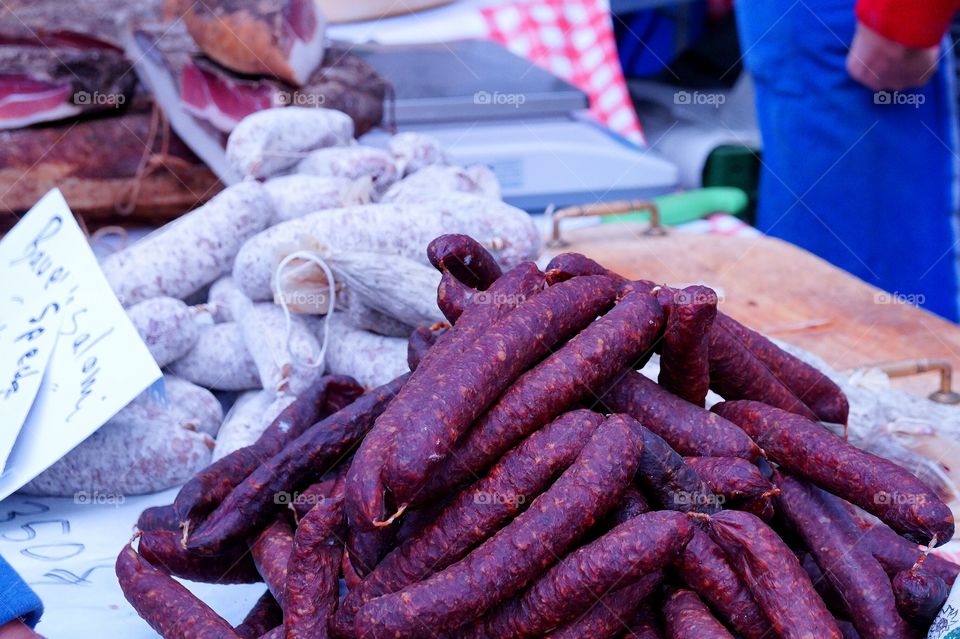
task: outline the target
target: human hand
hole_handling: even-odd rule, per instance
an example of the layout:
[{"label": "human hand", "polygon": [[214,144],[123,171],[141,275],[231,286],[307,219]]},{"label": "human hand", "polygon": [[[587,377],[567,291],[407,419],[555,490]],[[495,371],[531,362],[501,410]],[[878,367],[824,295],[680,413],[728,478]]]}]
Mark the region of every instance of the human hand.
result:
[{"label": "human hand", "polygon": [[922,49],[909,48],[885,37],[862,24],[858,23],[853,41],[846,62],[847,70],[853,79],[875,91],[885,90],[896,91],[923,86],[927,83],[937,69],[940,52],[939,46]]},{"label": "human hand", "polygon": [[19,620],[14,620],[0,627],[0,639],[43,639],[40,635],[36,633],[28,626],[23,623]]}]

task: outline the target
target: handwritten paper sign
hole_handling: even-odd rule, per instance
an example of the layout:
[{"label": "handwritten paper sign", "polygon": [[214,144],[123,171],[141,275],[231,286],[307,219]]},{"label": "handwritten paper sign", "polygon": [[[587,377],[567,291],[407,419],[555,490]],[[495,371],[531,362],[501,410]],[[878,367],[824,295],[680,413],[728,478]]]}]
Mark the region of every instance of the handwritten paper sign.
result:
[{"label": "handwritten paper sign", "polygon": [[[0,423],[0,454],[4,442],[14,442],[0,476],[0,499],[9,495],[79,444],[137,395],[161,377],[161,373],[102,274],[95,257],[60,192],[53,189],[0,241],[0,358],[0,410],[5,418]],[[6,401],[20,409],[31,389],[35,395],[25,419],[7,411]],[[29,335],[34,335],[35,356],[24,356],[31,351]],[[42,378],[38,388],[33,388],[37,378]],[[48,361],[43,365],[45,348]]]},{"label": "handwritten paper sign", "polygon": [[0,323],[0,379],[3,385],[0,389],[0,413],[11,427],[0,429],[0,471],[5,467],[6,461],[19,433],[19,426],[24,423],[41,385],[46,367],[55,346],[64,314],[59,303],[45,299],[26,299],[16,296],[2,301],[4,309]]},{"label": "handwritten paper sign", "polygon": [[[69,637],[76,639],[119,637],[126,639],[156,639],[157,635],[124,598],[114,571],[116,557],[132,535],[138,515],[146,507],[171,503],[177,492],[177,488],[150,495],[131,497],[92,494],[74,498],[53,498],[13,495],[0,503],[0,553],[40,597],[44,603],[45,611],[36,629],[44,636],[52,638]],[[231,623],[238,624],[266,589],[265,584],[229,585],[184,582],[187,587]]]}]

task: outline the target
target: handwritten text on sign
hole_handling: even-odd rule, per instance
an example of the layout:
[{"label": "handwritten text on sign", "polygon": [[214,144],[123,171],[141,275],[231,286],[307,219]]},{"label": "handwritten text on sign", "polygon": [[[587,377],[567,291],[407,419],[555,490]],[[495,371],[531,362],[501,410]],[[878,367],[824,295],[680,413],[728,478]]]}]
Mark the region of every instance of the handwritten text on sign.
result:
[{"label": "handwritten text on sign", "polygon": [[160,371],[106,281],[89,246],[60,192],[56,189],[45,196],[0,242],[0,394],[0,413],[16,407],[23,414],[0,424],[0,464],[7,458],[0,481],[0,499],[13,492],[76,446],[160,376]]}]

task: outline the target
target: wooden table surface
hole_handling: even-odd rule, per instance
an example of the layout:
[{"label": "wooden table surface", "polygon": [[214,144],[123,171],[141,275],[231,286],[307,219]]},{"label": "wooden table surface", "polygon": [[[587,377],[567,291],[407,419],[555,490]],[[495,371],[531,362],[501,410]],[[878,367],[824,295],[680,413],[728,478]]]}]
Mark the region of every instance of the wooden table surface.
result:
[{"label": "wooden table surface", "polygon": [[[794,245],[768,237],[730,237],[671,232],[661,237],[644,235],[645,224],[607,224],[563,233],[571,244],[561,249],[548,249],[549,254],[577,250],[625,276],[676,285],[703,283],[716,289],[721,298],[721,309],[744,324],[817,354],[838,371],[884,362],[923,358],[945,358],[960,371],[960,326],[890,296]],[[936,372],[893,381],[896,387],[926,395],[938,388]]]}]

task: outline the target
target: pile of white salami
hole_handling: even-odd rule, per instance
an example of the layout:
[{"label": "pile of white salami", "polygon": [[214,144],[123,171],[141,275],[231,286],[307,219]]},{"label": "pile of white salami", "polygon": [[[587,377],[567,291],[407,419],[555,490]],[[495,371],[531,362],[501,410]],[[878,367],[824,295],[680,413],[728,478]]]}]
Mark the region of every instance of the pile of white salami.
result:
[{"label": "pile of white salami", "polygon": [[145,392],[73,451],[23,489],[30,494],[71,495],[83,490],[127,494],[150,493],[180,484],[214,460],[252,442],[293,398],[324,373],[350,375],[370,389],[407,371],[408,338],[415,327],[444,321],[434,302],[442,275],[429,264],[424,247],[441,233],[463,233],[478,239],[505,268],[537,257],[540,237],[527,213],[501,202],[498,180],[486,166],[452,166],[435,140],[417,133],[398,133],[384,149],[356,144],[351,118],[331,109],[288,107],[258,112],[246,118],[233,131],[227,143],[227,159],[247,180],[225,189],[206,204],[101,261],[103,271],[165,375],[165,399]]}]

